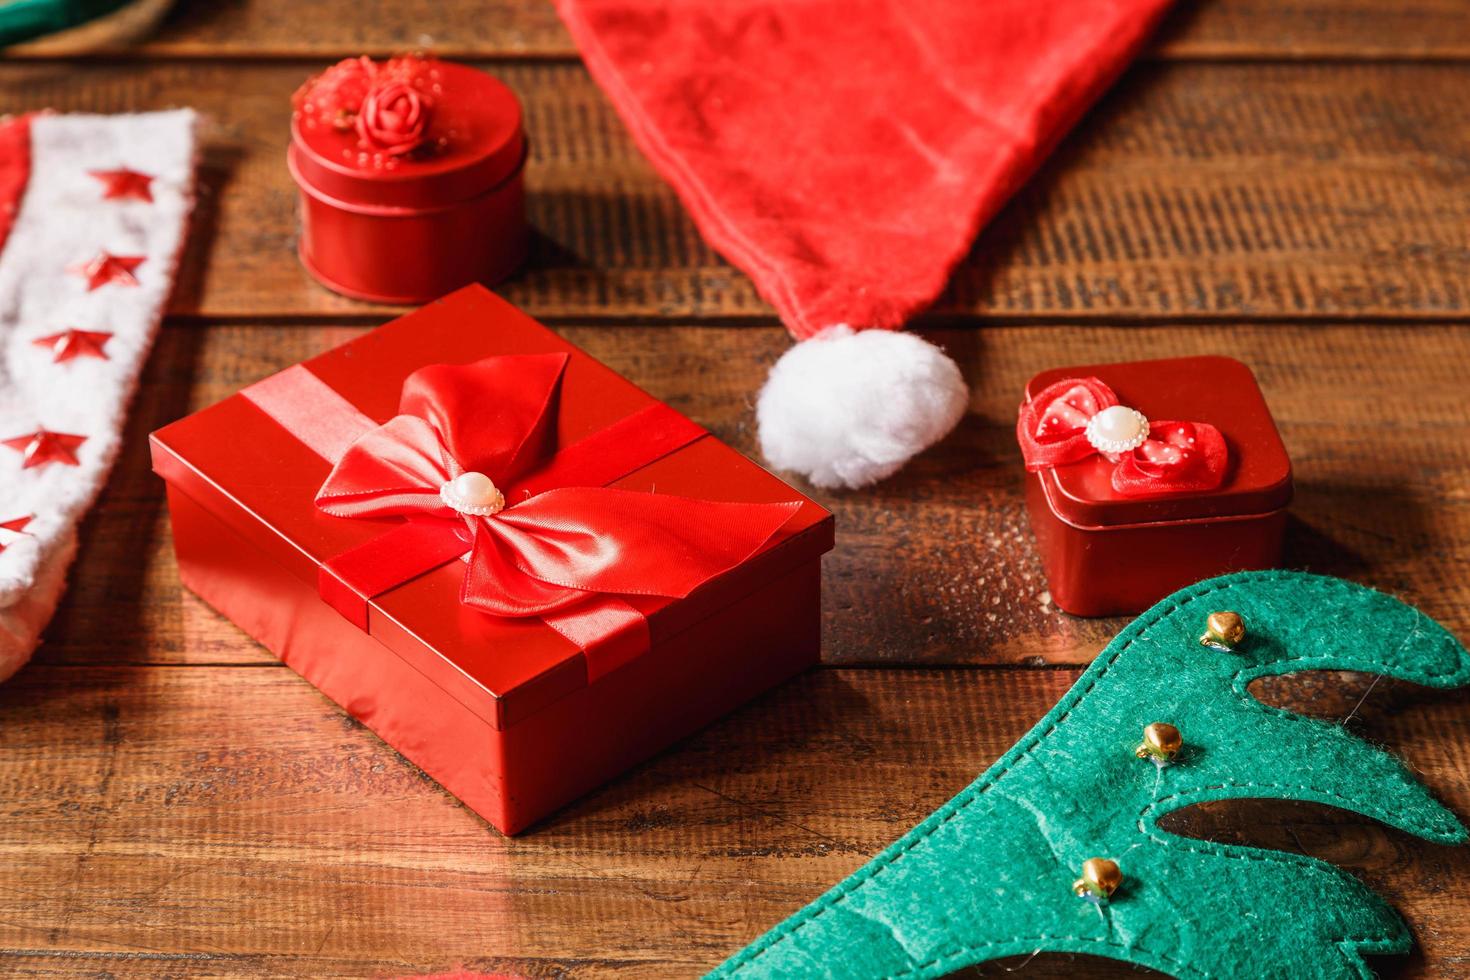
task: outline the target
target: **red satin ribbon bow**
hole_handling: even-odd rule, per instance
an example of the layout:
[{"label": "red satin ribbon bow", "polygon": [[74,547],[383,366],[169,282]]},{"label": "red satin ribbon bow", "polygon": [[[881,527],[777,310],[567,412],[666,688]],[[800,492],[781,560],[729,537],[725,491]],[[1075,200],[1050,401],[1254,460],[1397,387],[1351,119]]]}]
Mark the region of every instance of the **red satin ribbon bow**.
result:
[{"label": "red satin ribbon bow", "polygon": [[[553,615],[597,594],[682,596],[746,560],[798,511],[800,503],[723,503],[592,486],[560,486],[539,492],[530,477],[552,459],[554,420],[566,354],[491,357],[468,365],[434,365],[418,370],[403,383],[398,416],[355,439],[338,461],[317,495],[316,504],[323,512],[345,518],[406,517],[422,521],[462,524],[470,554],[461,594],[464,603],[495,615],[514,617]],[[440,497],[445,485],[469,470],[486,475],[505,496],[505,509],[485,517],[460,512]]]},{"label": "red satin ribbon bow", "polygon": [[1123,496],[1209,491],[1220,487],[1229,461],[1227,444],[1217,428],[1204,422],[1149,421],[1147,438],[1137,447],[1119,454],[1103,453],[1088,437],[1088,423],[1101,412],[1121,403],[1115,393],[1097,377],[1063,379],[1049,386],[1021,406],[1016,432],[1028,471],[1036,471],[1101,455],[1116,463],[1111,479],[1114,491]]}]

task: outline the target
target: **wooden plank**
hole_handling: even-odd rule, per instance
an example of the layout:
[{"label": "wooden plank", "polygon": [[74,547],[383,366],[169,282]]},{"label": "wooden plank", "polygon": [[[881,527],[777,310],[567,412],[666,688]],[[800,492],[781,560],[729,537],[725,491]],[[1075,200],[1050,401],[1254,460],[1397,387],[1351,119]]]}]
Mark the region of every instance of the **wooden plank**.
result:
[{"label": "wooden plank", "polygon": [[1470,29],[1460,0],[1384,4],[1368,0],[1298,0],[1286,4],[1269,0],[1219,0],[1206,3],[1180,3],[1164,26],[1156,45],[1156,56],[1166,58],[1459,58],[1470,54]]},{"label": "wooden plank", "polygon": [[[491,0],[481,3],[408,0],[368,3],[328,0],[314,4],[311,30],[302,30],[300,8],[287,0],[256,0],[250,3],[182,3],[157,37],[143,44],[137,53],[150,58],[309,57],[323,60],[365,53],[387,55],[409,48],[426,48],[454,58],[495,57],[568,58],[576,52],[547,0]],[[1165,24],[1153,54],[1170,59],[1237,57],[1463,57],[1470,54],[1470,29],[1458,0],[1415,0],[1385,4],[1376,0],[1301,0],[1287,4],[1258,0],[1217,0],[1209,3],[1183,4]]]},{"label": "wooden plank", "polygon": [[[1069,319],[1426,317],[1463,315],[1470,303],[1470,103],[1458,95],[1470,85],[1470,66],[1193,64],[1143,67],[1134,71],[985,233],[938,307],[938,313]],[[530,268],[506,287],[506,294],[538,316],[561,318],[761,318],[772,314],[745,276],[719,259],[700,239],[669,188],[654,175],[580,65],[507,65],[498,70],[525,99],[534,150],[528,177],[531,217],[539,233]],[[307,65],[199,63],[170,64],[0,65],[0,112],[40,106],[109,111],[192,103],[210,116],[202,208],[172,307],[176,313],[202,316],[291,317],[361,313],[374,308],[337,297],[312,283],[295,262],[295,197],[284,164],[288,97]]]},{"label": "wooden plank", "polygon": [[[1015,408],[1027,378],[1044,367],[1203,353],[1231,353],[1254,367],[1293,457],[1298,489],[1288,543],[1289,564],[1360,580],[1401,594],[1463,635],[1470,636],[1470,413],[1466,412],[1465,377],[1470,374],[1470,327],[1203,325],[1166,328],[1015,327],[930,332],[957,358],[973,387],[972,411],[955,435],[887,483],[856,493],[813,492],[837,514],[838,547],[825,561],[825,656],[830,663],[1074,663],[1088,660],[1123,625],[1121,620],[1078,620],[1050,606],[1025,513],[1013,426]],[[231,326],[166,328],[147,369],[115,475],[87,528],[74,583],[39,658],[49,663],[263,662],[268,656],[179,587],[167,537],[160,482],[147,470],[146,431],[362,332],[359,328]],[[564,336],[758,459],[750,402],[766,369],[788,342],[776,328],[652,327],[616,328],[561,327]]]},{"label": "wooden plank", "polygon": [[[0,972],[58,974],[363,977],[445,969],[460,964],[539,977],[696,976],[824,890],[957,791],[1023,734],[1073,682],[1076,671],[817,671],[795,680],[572,806],[527,836],[506,841],[286,669],[274,668],[32,668],[1,687],[0,858]],[[1453,976],[1470,955],[1470,926],[1457,883],[1470,873],[1470,849],[1437,847],[1320,808],[1214,806],[1178,816],[1172,830],[1308,853],[1355,870],[1402,910],[1421,948],[1403,976]],[[1423,780],[1462,814],[1470,809],[1470,791],[1462,777],[1470,735],[1461,698],[1383,683],[1356,714],[1354,729],[1406,755]],[[1285,699],[1340,718],[1366,686],[1365,679],[1332,676]],[[1027,965],[1026,976],[1071,977],[1093,961],[1044,958]]]}]

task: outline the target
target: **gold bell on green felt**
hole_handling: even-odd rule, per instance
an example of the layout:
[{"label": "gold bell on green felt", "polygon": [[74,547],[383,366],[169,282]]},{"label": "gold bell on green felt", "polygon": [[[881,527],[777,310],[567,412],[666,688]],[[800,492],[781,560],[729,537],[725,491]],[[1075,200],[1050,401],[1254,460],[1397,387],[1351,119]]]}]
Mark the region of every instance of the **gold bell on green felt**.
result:
[{"label": "gold bell on green felt", "polygon": [[1104,902],[1114,894],[1122,882],[1122,875],[1117,862],[1107,858],[1092,857],[1085,861],[1082,867],[1082,876],[1073,883],[1073,892],[1080,897],[1090,897]]},{"label": "gold bell on green felt", "polygon": [[1161,721],[1146,726],[1143,731],[1143,741],[1137,747],[1135,751],[1136,756],[1141,759],[1151,759],[1161,765],[1172,761],[1182,748],[1182,736],[1175,726]]},{"label": "gold bell on green felt", "polygon": [[1238,613],[1229,611],[1212,612],[1207,619],[1205,632],[1200,638],[1200,643],[1207,647],[1227,652],[1233,651],[1243,640],[1246,632],[1244,620]]}]

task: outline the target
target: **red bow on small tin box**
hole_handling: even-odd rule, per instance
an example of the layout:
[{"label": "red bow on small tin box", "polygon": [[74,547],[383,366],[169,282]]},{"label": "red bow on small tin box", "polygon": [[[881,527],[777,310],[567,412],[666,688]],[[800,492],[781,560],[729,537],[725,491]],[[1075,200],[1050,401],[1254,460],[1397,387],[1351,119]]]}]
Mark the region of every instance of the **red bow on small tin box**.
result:
[{"label": "red bow on small tin box", "polygon": [[1113,490],[1122,496],[1211,491],[1223,483],[1230,455],[1224,438],[1216,427],[1202,422],[1148,420],[1140,411],[1122,404],[1112,389],[1096,377],[1066,379],[1053,383],[1021,406],[1016,430],[1027,470],[1036,471],[1100,455],[1116,464],[1110,477]]}]

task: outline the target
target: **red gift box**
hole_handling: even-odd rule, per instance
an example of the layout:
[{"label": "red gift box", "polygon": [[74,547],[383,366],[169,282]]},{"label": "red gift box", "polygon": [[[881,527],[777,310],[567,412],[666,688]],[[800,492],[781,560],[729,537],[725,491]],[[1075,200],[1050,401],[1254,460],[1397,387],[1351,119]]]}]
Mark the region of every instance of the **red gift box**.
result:
[{"label": "red gift box", "polygon": [[522,263],[529,243],[522,182],[527,150],[519,101],[507,86],[477,69],[448,62],[427,61],[417,73],[430,114],[427,135],[434,141],[428,151],[394,156],[364,148],[355,128],[299,108],[293,115],[287,166],[300,191],[301,231],[298,249],[301,260],[313,277],[333,291],[356,298],[396,304],[422,303],[475,281],[492,284],[509,276]]},{"label": "red gift box", "polygon": [[[506,834],[516,831],[818,660],[820,558],[834,543],[830,513],[481,287],[469,287],[158,431],[151,437],[154,470],[165,479],[182,581]],[[465,517],[445,509],[428,489],[413,499],[440,511],[410,516],[333,516],[317,505],[317,496],[358,504],[365,495],[322,490],[330,474],[336,487],[399,422],[416,384],[448,376],[437,364],[458,377],[490,364],[502,388],[444,402],[468,420],[461,438],[492,438],[518,403],[536,404],[539,449],[504,488],[507,507],[493,518]],[[565,513],[546,518],[542,544],[521,542],[534,516],[560,500],[575,503],[594,527],[627,506],[687,511],[697,518],[618,553],[613,531],[601,574],[624,575],[617,595],[573,594],[567,607],[532,615],[496,615],[483,609],[523,598],[508,583],[539,561],[588,562],[599,537],[570,538]],[[755,544],[680,598],[625,582],[627,568],[656,580],[701,540],[716,550],[743,535]],[[499,579],[493,562],[503,549],[523,548]],[[369,458],[366,481],[411,465],[397,460],[385,471]],[[554,366],[549,398],[533,386],[547,364]]]},{"label": "red gift box", "polygon": [[[1061,368],[1042,372],[1028,382],[1017,433],[1028,461],[1027,504],[1053,603],[1065,611],[1084,616],[1135,614],[1185,585],[1226,572],[1274,567],[1279,561],[1288,505],[1294,489],[1290,461],[1268,407],[1249,367],[1226,356],[1195,357]],[[1098,409],[1112,402],[1139,411],[1151,424],[1143,428],[1151,443],[1108,457],[1088,442],[1083,426]]]}]

